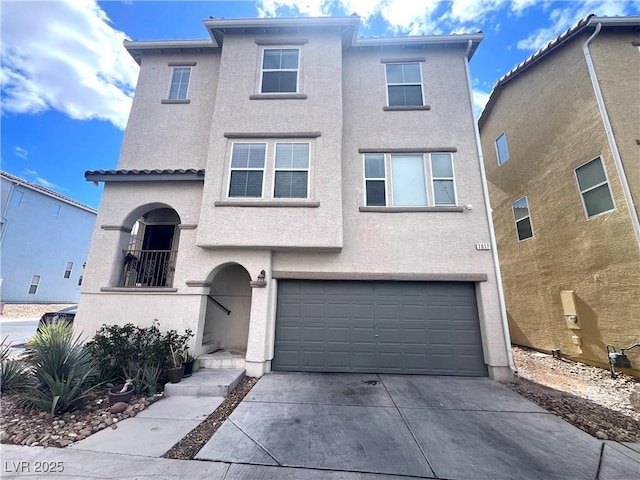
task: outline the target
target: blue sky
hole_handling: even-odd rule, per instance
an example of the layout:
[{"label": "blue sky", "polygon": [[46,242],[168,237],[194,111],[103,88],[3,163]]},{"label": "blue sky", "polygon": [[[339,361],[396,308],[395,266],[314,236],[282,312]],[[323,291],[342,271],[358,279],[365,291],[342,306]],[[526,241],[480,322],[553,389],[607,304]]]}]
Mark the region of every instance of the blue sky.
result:
[{"label": "blue sky", "polygon": [[605,16],[640,14],[640,0],[626,1],[452,0],[271,0],[249,1],[126,1],[56,0],[47,2],[2,0],[0,4],[2,57],[0,76],[2,82],[1,129],[1,169],[45,186],[97,208],[102,191],[83,179],[85,170],[116,168],[124,130],[139,69],[122,46],[122,40],[202,39],[208,36],[201,21],[211,16],[229,18],[283,16],[349,15],[355,12],[361,17],[360,37],[484,32],[485,37],[470,64],[477,112],[481,110],[496,80],[540,48],[590,13]]}]

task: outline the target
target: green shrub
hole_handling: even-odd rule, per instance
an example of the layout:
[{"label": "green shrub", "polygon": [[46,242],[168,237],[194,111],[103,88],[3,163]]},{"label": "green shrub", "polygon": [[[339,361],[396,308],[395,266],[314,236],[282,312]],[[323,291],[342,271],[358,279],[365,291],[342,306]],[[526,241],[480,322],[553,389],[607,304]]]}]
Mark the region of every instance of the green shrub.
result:
[{"label": "green shrub", "polygon": [[90,351],[82,345],[81,339],[73,336],[73,326],[65,321],[56,321],[41,326],[34,337],[27,344],[25,355],[25,360],[32,372],[32,381],[21,394],[21,403],[26,406],[38,408],[54,414],[75,410],[84,404],[89,393],[98,386],[95,382],[95,376],[97,372],[93,364]]},{"label": "green shrub", "polygon": [[181,336],[176,330],[169,330],[163,334],[159,329],[158,320],[156,318],[150,327],[138,327],[131,323],[123,325],[102,325],[92,340],[86,344],[100,371],[99,376],[102,381],[117,383],[122,380],[131,379],[136,389],[136,393],[140,393],[145,389],[144,372],[146,366],[158,366],[160,371],[166,370],[171,364],[171,347],[184,358],[189,339],[194,335],[188,328]]},{"label": "green shrub", "polygon": [[4,393],[20,389],[25,387],[29,378],[29,370],[24,360],[20,358],[10,358],[10,352],[11,344],[8,340],[7,336],[0,343],[0,391]]}]

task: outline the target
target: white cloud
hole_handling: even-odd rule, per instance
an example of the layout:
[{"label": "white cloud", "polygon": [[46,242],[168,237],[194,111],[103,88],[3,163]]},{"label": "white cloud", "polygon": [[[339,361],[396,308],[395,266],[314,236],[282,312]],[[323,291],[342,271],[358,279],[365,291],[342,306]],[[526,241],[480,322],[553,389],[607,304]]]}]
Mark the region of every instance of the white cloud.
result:
[{"label": "white cloud", "polygon": [[64,188],[40,176],[39,176],[38,172],[30,169],[24,168],[24,174],[29,177],[35,177],[31,181],[41,185],[47,188],[56,190],[61,191],[65,191]]},{"label": "white cloud", "polygon": [[[633,12],[633,5],[636,9],[640,6],[640,2],[616,1],[603,2],[600,0],[586,0],[588,1],[565,2],[556,2],[550,5],[561,5],[561,8],[555,8],[550,11],[549,18],[552,25],[538,29],[524,39],[519,41],[516,45],[518,49],[535,51],[543,47],[591,13],[600,16],[619,16],[628,15]],[[521,0],[522,4],[528,0]]]},{"label": "white cloud", "polygon": [[488,101],[490,96],[490,92],[487,92],[476,88],[472,88],[473,97],[474,111],[476,118],[478,118],[486,105]]},{"label": "white cloud", "polygon": [[124,130],[131,105],[131,100],[137,77],[138,67],[122,46],[125,34],[114,29],[109,25],[110,21],[94,0],[59,0],[46,2],[14,1],[2,3],[1,33],[2,47],[2,65],[1,72],[3,112],[24,113],[39,113],[51,109],[60,111],[75,119],[98,119],[107,121]]},{"label": "white cloud", "polygon": [[14,155],[25,160],[27,160],[29,152],[25,149],[18,146],[17,145],[14,149]]}]

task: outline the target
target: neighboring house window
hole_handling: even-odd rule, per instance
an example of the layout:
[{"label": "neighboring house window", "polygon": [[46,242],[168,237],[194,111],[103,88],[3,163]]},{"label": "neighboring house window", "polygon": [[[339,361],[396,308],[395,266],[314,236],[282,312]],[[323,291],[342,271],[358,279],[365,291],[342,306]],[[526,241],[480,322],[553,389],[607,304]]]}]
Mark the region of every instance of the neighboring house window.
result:
[{"label": "neighboring house window", "polygon": [[601,156],[575,169],[575,172],[585,211],[588,218],[613,210],[615,208],[607,178],[602,161]]},{"label": "neighboring house window", "polygon": [[266,143],[236,143],[233,145],[229,189],[229,197],[262,197],[263,193],[263,183],[266,149]]},{"label": "neighboring house window", "polygon": [[64,274],[64,278],[66,279],[70,278],[72,271],[73,266],[73,262],[67,262],[66,268]]},{"label": "neighboring house window", "polygon": [[285,49],[264,49],[263,54],[261,88],[261,93],[296,93],[297,91],[299,64],[299,49],[295,48]]},{"label": "neighboring house window", "polygon": [[82,269],[80,274],[78,282],[78,286],[81,286],[83,281],[83,279],[85,272],[86,267],[86,263],[87,262],[83,263]]},{"label": "neighboring house window", "polygon": [[171,100],[182,100],[187,98],[188,89],[191,71],[191,67],[173,67],[172,75],[168,98]]},{"label": "neighboring house window", "polygon": [[525,196],[513,202],[512,206],[518,239],[520,241],[533,237],[532,227],[527,197]]},{"label": "neighboring house window", "polygon": [[495,141],[497,154],[498,162],[501,165],[506,162],[509,158],[509,154],[507,144],[506,134],[502,133]]},{"label": "neighboring house window", "polygon": [[307,198],[308,194],[309,160],[309,143],[276,143],[275,148],[275,166],[274,189],[274,198]]},{"label": "neighboring house window", "polygon": [[52,208],[52,216],[55,218],[59,218],[59,217],[61,210],[61,205],[57,204],[55,204]]},{"label": "neighboring house window", "polygon": [[[365,201],[367,206],[401,206],[456,205],[456,195],[452,156],[448,153],[433,153],[429,155],[429,171],[423,154],[389,154],[375,153],[364,155],[365,183]],[[426,188],[429,183],[431,188]]]},{"label": "neighboring house window", "polygon": [[418,63],[386,63],[386,76],[388,99],[388,106],[423,106],[421,65]]},{"label": "neighboring house window", "polygon": [[39,285],[40,279],[40,275],[34,275],[33,274],[31,283],[29,289],[28,294],[36,294]]}]

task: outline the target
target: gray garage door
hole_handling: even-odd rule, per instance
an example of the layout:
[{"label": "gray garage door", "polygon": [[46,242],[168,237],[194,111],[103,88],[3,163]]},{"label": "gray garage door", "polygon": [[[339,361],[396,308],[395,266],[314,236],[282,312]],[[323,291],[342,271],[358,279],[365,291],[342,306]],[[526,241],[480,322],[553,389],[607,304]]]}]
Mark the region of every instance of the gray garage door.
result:
[{"label": "gray garage door", "polygon": [[272,366],[275,371],[387,373],[481,376],[488,375],[483,358],[474,285],[470,283],[446,282],[323,281],[280,280],[278,284],[278,299],[276,323],[275,355]]}]

